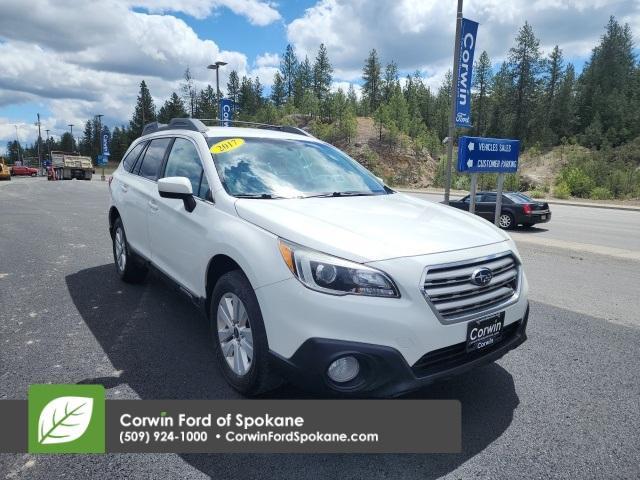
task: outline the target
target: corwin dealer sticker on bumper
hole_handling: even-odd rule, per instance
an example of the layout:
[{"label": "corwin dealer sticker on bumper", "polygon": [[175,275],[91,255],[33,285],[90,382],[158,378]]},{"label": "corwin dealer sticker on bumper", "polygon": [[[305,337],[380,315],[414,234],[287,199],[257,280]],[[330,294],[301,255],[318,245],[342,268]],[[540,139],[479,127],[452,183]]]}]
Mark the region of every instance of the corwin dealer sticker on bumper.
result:
[{"label": "corwin dealer sticker on bumper", "polygon": [[504,327],[504,313],[500,313],[484,319],[473,321],[468,323],[467,332],[466,348],[467,352],[477,351],[494,345],[501,340]]}]

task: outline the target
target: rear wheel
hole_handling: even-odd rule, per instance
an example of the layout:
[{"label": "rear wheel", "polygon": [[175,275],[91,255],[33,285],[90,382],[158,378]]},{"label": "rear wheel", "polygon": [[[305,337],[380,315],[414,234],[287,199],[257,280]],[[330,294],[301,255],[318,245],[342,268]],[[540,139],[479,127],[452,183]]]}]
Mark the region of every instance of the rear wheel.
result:
[{"label": "rear wheel", "polygon": [[210,329],[218,363],[227,382],[235,389],[244,395],[253,396],[275,388],[281,381],[273,372],[269,361],[267,337],[259,305],[251,284],[241,271],[237,270],[223,275],[218,281],[213,291],[210,309]]},{"label": "rear wheel", "polygon": [[510,229],[514,227],[514,219],[512,215],[510,213],[506,212],[502,212],[499,218],[498,224],[500,228],[505,229]]},{"label": "rear wheel", "polygon": [[113,230],[113,254],[117,273],[123,281],[130,283],[140,283],[145,279],[148,272],[147,268],[141,260],[130,250],[122,222],[120,218],[117,218],[114,223]]}]

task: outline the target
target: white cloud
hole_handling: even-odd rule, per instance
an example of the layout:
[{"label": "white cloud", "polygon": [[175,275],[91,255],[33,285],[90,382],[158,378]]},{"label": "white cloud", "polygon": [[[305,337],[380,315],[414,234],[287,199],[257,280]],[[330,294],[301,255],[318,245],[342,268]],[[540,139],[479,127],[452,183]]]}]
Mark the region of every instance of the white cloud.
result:
[{"label": "white cloud", "polygon": [[199,19],[203,19],[209,16],[217,9],[225,7],[237,14],[245,16],[253,25],[264,26],[281,19],[281,16],[273,3],[257,0],[129,0],[128,2],[131,6],[142,7],[151,13],[182,12]]},{"label": "white cloud", "polygon": [[[287,24],[287,37],[299,54],[313,56],[322,41],[326,45],[338,79],[354,81],[360,79],[362,66],[370,50],[375,47],[383,63],[394,60],[402,71],[431,70],[431,81],[437,82],[450,67],[455,27],[455,2],[431,0],[320,0],[316,5],[306,10],[303,16]],[[476,0],[465,5],[465,16],[480,22],[477,48],[488,52],[494,63],[504,59],[513,42],[518,29],[527,21],[531,23],[544,51],[548,51],[557,43],[563,49],[566,57],[586,57],[596,44],[610,15],[634,25],[640,25],[640,2],[635,0],[520,0]],[[640,28],[634,28],[637,44],[640,39]]]},{"label": "white cloud", "polygon": [[[213,41],[202,39],[182,20],[170,15],[159,15],[135,12],[126,1],[106,0],[102,2],[61,0],[57,1],[23,0],[12,5],[0,1],[0,107],[15,104],[44,100],[51,117],[46,119],[57,136],[68,130],[67,123],[75,123],[74,134],[81,131],[83,123],[97,113],[105,114],[104,120],[111,125],[125,123],[130,116],[141,81],[146,80],[158,108],[172,91],[178,91],[184,70],[189,67],[198,89],[215,83],[214,73],[205,67],[215,59],[225,60],[229,65],[220,70],[220,83],[223,90],[231,69],[237,70],[240,76],[258,74],[270,83],[274,72],[269,64],[274,58],[272,53],[259,58],[255,69],[250,70],[245,53],[223,50]],[[175,2],[173,9],[196,15],[198,5],[233,6],[238,2]],[[0,134],[0,145],[11,139],[4,130],[17,120],[8,118]],[[33,142],[36,137],[35,131],[25,125],[23,141]],[[255,5],[268,3],[251,1]]]}]

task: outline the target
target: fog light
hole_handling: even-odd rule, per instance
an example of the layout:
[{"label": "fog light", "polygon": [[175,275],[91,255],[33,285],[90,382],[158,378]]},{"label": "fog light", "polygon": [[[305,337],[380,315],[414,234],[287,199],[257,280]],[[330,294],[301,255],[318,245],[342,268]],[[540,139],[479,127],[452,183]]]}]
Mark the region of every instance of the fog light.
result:
[{"label": "fog light", "polygon": [[342,383],[347,382],[355,378],[358,374],[360,369],[358,360],[352,356],[346,356],[338,359],[331,363],[327,370],[327,374],[331,380],[337,383]]}]

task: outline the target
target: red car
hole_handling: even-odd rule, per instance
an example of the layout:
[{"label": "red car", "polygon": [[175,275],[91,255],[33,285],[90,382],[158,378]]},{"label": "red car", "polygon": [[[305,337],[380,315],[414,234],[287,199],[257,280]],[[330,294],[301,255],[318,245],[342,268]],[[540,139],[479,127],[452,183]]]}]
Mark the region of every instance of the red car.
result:
[{"label": "red car", "polygon": [[24,166],[19,166],[15,165],[11,167],[11,175],[14,176],[30,176],[34,177],[38,175],[38,170],[39,169],[30,167]]}]

